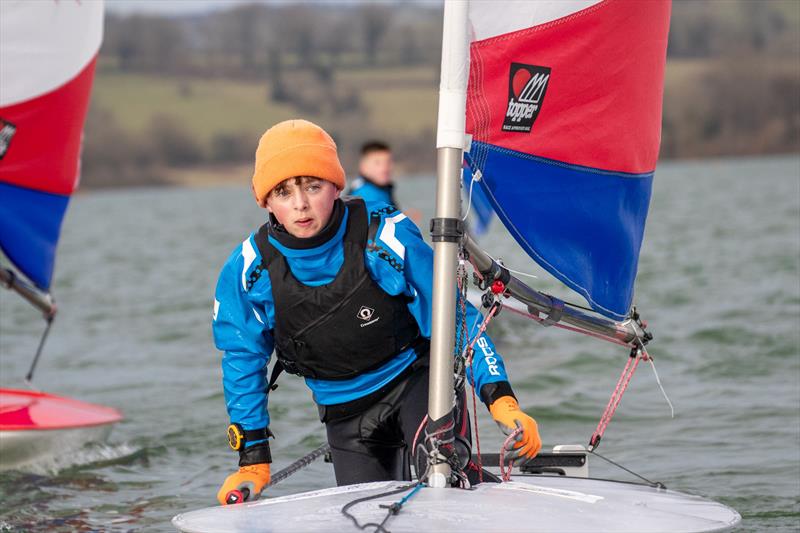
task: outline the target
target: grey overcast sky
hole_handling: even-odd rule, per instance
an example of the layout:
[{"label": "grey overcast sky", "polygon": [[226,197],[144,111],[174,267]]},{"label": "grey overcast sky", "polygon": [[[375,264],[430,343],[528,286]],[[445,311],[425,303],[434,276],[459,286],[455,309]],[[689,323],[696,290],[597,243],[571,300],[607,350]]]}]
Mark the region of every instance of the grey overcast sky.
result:
[{"label": "grey overcast sky", "polygon": [[[111,12],[123,14],[136,13],[150,13],[166,15],[173,14],[183,14],[200,13],[229,8],[233,6],[252,3],[283,4],[298,3],[297,0],[106,0],[106,9]],[[369,0],[317,0],[309,3],[352,4],[367,3]],[[397,3],[397,0],[379,0],[371,3]]]},{"label": "grey overcast sky", "polygon": [[250,0],[106,0],[106,10],[117,13],[146,13],[169,14],[180,14],[199,13],[223,9],[237,5],[252,3]]}]

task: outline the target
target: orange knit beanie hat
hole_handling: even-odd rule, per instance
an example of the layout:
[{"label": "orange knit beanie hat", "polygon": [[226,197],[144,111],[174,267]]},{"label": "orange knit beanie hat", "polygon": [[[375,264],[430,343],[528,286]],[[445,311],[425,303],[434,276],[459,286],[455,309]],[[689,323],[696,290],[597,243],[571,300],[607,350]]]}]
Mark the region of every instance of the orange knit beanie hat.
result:
[{"label": "orange knit beanie hat", "polygon": [[256,200],[262,207],[266,207],[266,199],[271,190],[284,180],[299,176],[308,176],[320,178],[331,182],[341,190],[345,188],[345,173],[337,155],[337,147],[330,135],[317,125],[305,120],[296,119],[281,122],[268,129],[260,139],[255,158],[255,167],[252,183],[253,190]]}]

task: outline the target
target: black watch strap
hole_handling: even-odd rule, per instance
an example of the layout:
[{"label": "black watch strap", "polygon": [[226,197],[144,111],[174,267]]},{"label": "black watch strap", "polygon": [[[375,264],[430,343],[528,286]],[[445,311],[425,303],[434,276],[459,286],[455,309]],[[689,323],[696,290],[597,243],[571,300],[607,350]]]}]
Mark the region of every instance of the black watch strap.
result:
[{"label": "black watch strap", "polygon": [[265,441],[246,447],[240,451],[239,466],[241,467],[255,464],[266,463],[271,463],[272,461],[269,443]]},{"label": "black watch strap", "polygon": [[244,437],[245,443],[250,442],[267,439],[274,436],[267,426],[259,429],[249,430],[243,430]]}]

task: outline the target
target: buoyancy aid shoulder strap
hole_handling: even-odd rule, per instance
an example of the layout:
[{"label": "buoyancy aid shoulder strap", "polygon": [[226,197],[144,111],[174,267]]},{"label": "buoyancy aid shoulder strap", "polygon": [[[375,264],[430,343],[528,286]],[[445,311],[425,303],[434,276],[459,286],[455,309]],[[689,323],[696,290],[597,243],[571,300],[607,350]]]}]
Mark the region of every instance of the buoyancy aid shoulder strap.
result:
[{"label": "buoyancy aid shoulder strap", "polygon": [[268,240],[270,222],[267,222],[260,227],[254,236],[255,243],[261,256],[261,264],[267,266],[271,260],[277,255],[271,252],[274,248]]},{"label": "buoyancy aid shoulder strap", "polygon": [[356,197],[345,199],[345,201],[348,211],[347,230],[344,237],[346,241],[355,243],[362,247],[366,244],[368,228],[368,217],[366,205],[363,199]]}]

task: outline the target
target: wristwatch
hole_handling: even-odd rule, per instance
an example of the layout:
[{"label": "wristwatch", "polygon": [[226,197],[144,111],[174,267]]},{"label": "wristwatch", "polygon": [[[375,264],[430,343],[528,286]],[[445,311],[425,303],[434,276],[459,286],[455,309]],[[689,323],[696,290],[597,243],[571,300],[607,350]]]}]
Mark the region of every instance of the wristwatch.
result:
[{"label": "wristwatch", "polygon": [[252,430],[245,430],[239,423],[231,423],[227,429],[227,434],[229,446],[235,451],[239,451],[243,450],[248,442],[264,440],[274,436],[268,427]]}]

